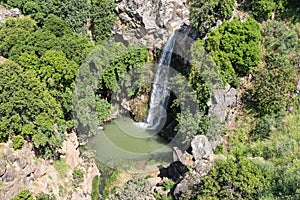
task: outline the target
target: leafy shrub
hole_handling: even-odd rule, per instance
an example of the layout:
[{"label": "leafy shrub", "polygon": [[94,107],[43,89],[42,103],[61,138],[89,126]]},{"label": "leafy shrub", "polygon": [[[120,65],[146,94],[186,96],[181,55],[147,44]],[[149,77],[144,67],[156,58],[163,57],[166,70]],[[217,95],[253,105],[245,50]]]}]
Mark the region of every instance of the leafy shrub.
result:
[{"label": "leafy shrub", "polygon": [[42,192],[41,192],[35,197],[36,199],[37,200],[56,200],[56,199],[55,195],[51,194],[46,194]]},{"label": "leafy shrub", "polygon": [[261,38],[261,34],[260,30],[259,25],[254,19],[250,18],[246,21],[242,23],[237,17],[235,19],[229,22],[225,22],[217,29],[210,33],[205,41],[205,49],[209,52],[216,64],[220,74],[221,74],[224,83],[229,83],[235,86],[237,85],[237,76],[243,76],[247,74],[251,73],[253,68],[256,67],[260,60],[260,47],[259,42]]},{"label": "leafy shrub", "polygon": [[252,199],[259,198],[269,187],[270,183],[267,174],[266,174],[249,160],[245,158],[234,158],[229,156],[224,160],[215,160],[215,167],[210,170],[209,174],[202,179],[200,184],[198,187],[198,199],[208,198],[229,199]]},{"label": "leafy shrub", "polygon": [[24,141],[24,138],[20,135],[16,135],[18,136],[13,136],[12,139],[13,143],[13,147],[16,151],[16,149],[20,149],[23,145]]},{"label": "leafy shrub", "polygon": [[82,182],[84,177],[84,173],[83,170],[76,168],[75,167],[72,173],[73,181],[74,186],[77,187],[78,187],[78,185]]},{"label": "leafy shrub", "polygon": [[91,196],[92,200],[98,200],[99,198],[99,193],[100,181],[100,177],[97,175],[93,178],[92,183],[92,192]]},{"label": "leafy shrub", "polygon": [[19,194],[18,194],[11,199],[12,200],[35,200],[30,191],[26,189],[21,191],[20,190]]},{"label": "leafy shrub", "polygon": [[201,36],[205,35],[212,27],[216,25],[218,20],[222,20],[228,19],[232,16],[232,12],[234,7],[234,1],[232,0],[213,0],[209,1],[203,0],[192,0],[189,4],[190,15],[191,25],[197,28]]}]

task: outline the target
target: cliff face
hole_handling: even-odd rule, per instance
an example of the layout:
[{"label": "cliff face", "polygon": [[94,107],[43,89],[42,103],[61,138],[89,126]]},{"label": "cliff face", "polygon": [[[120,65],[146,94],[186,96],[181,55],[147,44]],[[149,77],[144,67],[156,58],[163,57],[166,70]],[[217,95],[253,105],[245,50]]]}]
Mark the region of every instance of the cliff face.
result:
[{"label": "cliff face", "polygon": [[144,45],[150,48],[162,48],[163,43],[167,41],[168,37],[183,24],[189,24],[189,11],[186,4],[186,0],[116,0],[117,7],[116,9],[118,16],[118,20],[114,28],[114,34],[117,41],[123,42],[127,44],[131,44]]},{"label": "cliff face", "polygon": [[[32,150],[32,144],[26,143],[23,146],[22,150],[12,150],[10,142],[0,144],[0,184],[1,188],[0,193],[0,199],[10,199],[19,192],[24,189],[28,189],[35,195],[41,192],[48,194],[54,194],[59,199],[73,199],[90,200],[91,198],[93,176],[100,175],[93,159],[86,161],[79,157],[78,142],[75,132],[67,135],[66,139],[61,150],[62,156],[60,161],[54,161],[37,158]],[[84,173],[83,180],[78,184],[76,184],[72,174],[75,168],[80,170]]]}]

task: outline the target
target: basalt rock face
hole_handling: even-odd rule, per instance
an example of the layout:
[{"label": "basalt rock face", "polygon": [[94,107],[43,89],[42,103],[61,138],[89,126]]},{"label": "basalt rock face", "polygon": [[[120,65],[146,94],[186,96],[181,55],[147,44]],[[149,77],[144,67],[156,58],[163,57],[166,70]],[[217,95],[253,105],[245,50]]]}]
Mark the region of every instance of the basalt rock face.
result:
[{"label": "basalt rock face", "polygon": [[183,24],[189,24],[189,11],[186,4],[186,0],[116,0],[117,7],[116,11],[118,15],[118,20],[114,28],[114,35],[116,40],[128,44],[144,45],[150,48],[162,48],[163,44],[167,41],[168,37]]},{"label": "basalt rock face", "polygon": [[[0,143],[0,169],[0,183],[1,187],[0,194],[0,199],[10,199],[24,189],[28,189],[34,196],[41,192],[48,194],[50,193],[55,195],[58,200],[70,199],[91,200],[92,186],[92,181],[95,175],[100,175],[93,158],[91,157],[87,160],[82,159],[79,155],[78,145],[79,146],[77,137],[75,133],[66,134],[66,138],[60,151],[61,159],[66,167],[65,174],[61,175],[58,171],[58,161],[54,161],[37,158],[36,157],[32,149],[32,144],[26,142],[20,150],[12,150],[10,142],[6,143]],[[77,168],[83,171],[84,175],[82,182],[75,186],[74,182],[72,172]]]}]

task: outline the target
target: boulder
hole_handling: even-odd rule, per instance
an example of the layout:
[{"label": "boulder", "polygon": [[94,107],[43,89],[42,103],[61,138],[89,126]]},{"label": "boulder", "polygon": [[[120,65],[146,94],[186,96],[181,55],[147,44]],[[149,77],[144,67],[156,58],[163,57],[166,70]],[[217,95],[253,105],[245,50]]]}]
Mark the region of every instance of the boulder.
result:
[{"label": "boulder", "polygon": [[40,167],[37,167],[34,172],[34,178],[37,179],[43,176],[47,173],[46,168],[44,164],[41,164]]},{"label": "boulder", "polygon": [[12,154],[12,151],[8,149],[4,149],[2,155],[4,159],[7,159],[8,156]]},{"label": "boulder", "polygon": [[12,164],[19,158],[17,156],[13,155],[9,155],[8,157],[7,155],[7,160],[8,160],[10,164]]},{"label": "boulder", "polygon": [[26,161],[22,158],[16,158],[15,163],[16,165],[20,170],[25,168],[26,166]]},{"label": "boulder", "polygon": [[200,160],[205,159],[212,161],[213,159],[213,151],[211,143],[209,142],[207,137],[203,135],[198,135],[196,136],[195,136],[191,143],[192,151],[192,153],[196,161]]},{"label": "boulder", "polygon": [[11,167],[7,169],[5,173],[2,177],[2,181],[5,182],[10,182],[14,180],[17,174],[16,175],[16,170],[12,167]]},{"label": "boulder", "polygon": [[150,186],[155,186],[159,184],[162,180],[160,177],[154,177],[152,178],[148,178],[147,181],[152,185]]},{"label": "boulder", "polygon": [[6,171],[6,162],[4,160],[0,159],[0,177],[4,175]]}]

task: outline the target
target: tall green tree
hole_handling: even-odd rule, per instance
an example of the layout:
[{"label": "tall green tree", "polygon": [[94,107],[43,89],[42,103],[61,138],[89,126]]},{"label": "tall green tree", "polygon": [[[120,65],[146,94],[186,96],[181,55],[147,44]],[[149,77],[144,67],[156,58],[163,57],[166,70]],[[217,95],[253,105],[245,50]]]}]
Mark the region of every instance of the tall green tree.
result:
[{"label": "tall green tree", "polygon": [[35,76],[35,72],[31,70],[25,70],[16,63],[9,61],[0,64],[0,103],[1,101],[0,110],[0,139],[4,141],[15,135],[22,135],[27,141],[33,141],[36,148],[42,153],[47,147],[50,151],[54,151],[56,147],[61,145],[63,135],[59,127],[63,123],[62,119],[63,115],[60,105],[56,101],[50,94],[45,85]]},{"label": "tall green tree", "polygon": [[237,85],[237,77],[246,75],[252,72],[252,69],[257,66],[260,60],[260,47],[259,43],[261,38],[261,33],[259,25],[254,19],[250,18],[244,22],[240,21],[238,18],[234,18],[231,22],[225,22],[217,29],[210,33],[205,41],[205,49],[209,52],[216,64],[219,72],[221,75],[225,83],[229,83],[233,85]]}]

